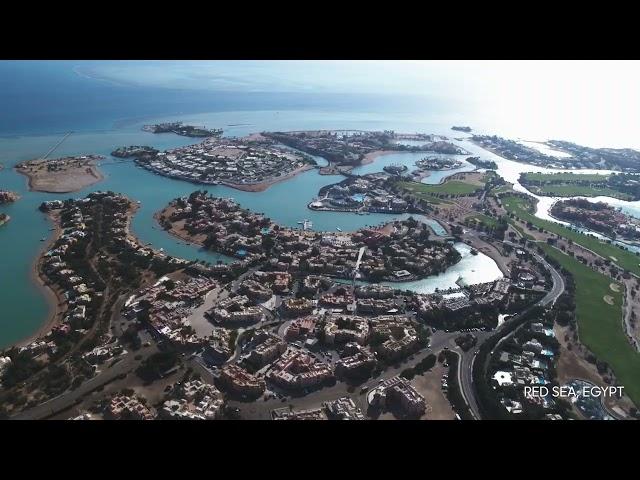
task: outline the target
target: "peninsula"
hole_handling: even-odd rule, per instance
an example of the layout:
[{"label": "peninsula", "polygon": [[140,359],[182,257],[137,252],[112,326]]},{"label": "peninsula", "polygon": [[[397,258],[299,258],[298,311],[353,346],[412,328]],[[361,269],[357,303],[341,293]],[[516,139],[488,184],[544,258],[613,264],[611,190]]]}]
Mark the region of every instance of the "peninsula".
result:
[{"label": "peninsula", "polygon": [[414,208],[409,203],[399,196],[390,192],[388,188],[390,175],[382,173],[376,173],[357,177],[350,177],[336,184],[325,186],[319,192],[319,197],[309,203],[308,208],[312,210],[345,212],[372,213],[396,213],[417,212],[421,211]]},{"label": "peninsula", "polygon": [[315,131],[264,132],[262,135],[301,151],[327,159],[329,165],[321,169],[320,173],[326,174],[347,173],[356,166],[373,162],[377,156],[388,153],[404,151],[413,152],[431,152],[447,154],[465,154],[464,150],[439,136],[422,134],[403,134],[392,131],[331,130],[317,130]]},{"label": "peninsula", "polygon": [[254,192],[266,190],[272,184],[292,177],[314,167],[315,161],[306,154],[295,152],[277,145],[272,141],[262,137],[253,136],[245,138],[207,138],[201,143],[161,152],[155,149],[143,146],[120,147],[113,152],[120,158],[133,157],[137,165],[154,173],[195,183],[212,185],[220,184],[241,190]]},{"label": "peninsula", "polygon": [[160,152],[158,150],[148,146],[129,146],[125,147],[120,147],[111,152],[112,156],[119,158],[142,157],[147,155],[151,156],[155,155]]},{"label": "peninsula", "polygon": [[640,152],[632,149],[619,149],[605,148],[595,149],[574,144],[569,142],[559,141],[550,141],[543,144],[569,156],[554,156],[545,154],[531,147],[515,141],[496,136],[480,135],[473,135],[470,140],[481,147],[507,159],[519,162],[549,168],[582,169],[607,169],[625,172],[640,172]]},{"label": "peninsula", "polygon": [[99,182],[104,178],[98,167],[98,161],[105,158],[100,155],[83,155],[53,159],[25,161],[15,167],[18,172],[27,176],[30,190],[52,193],[65,193],[78,191]]},{"label": "peninsula", "polygon": [[358,251],[362,247],[367,247],[367,254],[359,265],[358,271],[360,278],[370,281],[382,281],[414,280],[439,273],[460,260],[460,254],[449,244],[429,239],[429,232],[426,225],[414,220],[398,221],[379,228],[364,229],[353,233],[342,233],[330,234],[296,230],[276,225],[267,218],[241,208],[232,200],[210,196],[205,192],[195,191],[190,196],[174,199],[157,217],[161,225],[170,232],[212,250],[239,258],[251,263],[265,261],[289,272],[296,271],[321,274],[339,278],[349,279],[354,275]]}]

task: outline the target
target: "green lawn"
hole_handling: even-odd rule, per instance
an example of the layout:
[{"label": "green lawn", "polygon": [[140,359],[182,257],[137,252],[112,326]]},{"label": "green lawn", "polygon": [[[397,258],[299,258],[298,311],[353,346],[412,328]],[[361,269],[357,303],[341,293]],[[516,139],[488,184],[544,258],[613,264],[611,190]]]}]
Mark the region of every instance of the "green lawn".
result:
[{"label": "green lawn", "polygon": [[442,184],[434,185],[430,185],[412,182],[402,182],[400,186],[414,193],[419,194],[436,195],[441,194],[464,195],[469,195],[483,188],[483,186],[456,180],[451,180]]},{"label": "green lawn", "polygon": [[[633,199],[632,195],[607,187],[607,181],[611,175],[567,173],[546,174],[540,173],[522,173],[523,183],[531,191],[539,195],[554,196],[586,196],[590,197],[595,196],[608,196],[625,200],[629,200]],[[541,182],[539,186],[528,182]],[[585,184],[582,182],[593,182],[593,184]],[[564,182],[560,184],[551,182]]]},{"label": "green lawn", "polygon": [[476,213],[468,217],[471,220],[476,220],[476,221],[485,225],[491,228],[496,227],[498,223],[496,219],[492,217],[490,217],[481,213]]},{"label": "green lawn", "polygon": [[532,202],[523,198],[512,196],[504,196],[501,200],[504,207],[508,212],[512,212],[522,220],[530,222],[537,227],[541,227],[547,231],[571,240],[605,258],[611,260],[622,268],[640,276],[640,257],[629,251],[623,250],[615,245],[581,233],[572,230],[562,225],[536,217],[529,209],[533,207]]},{"label": "green lawn", "polygon": [[[627,394],[637,406],[640,406],[640,355],[630,344],[624,332],[622,321],[622,296],[625,289],[620,285],[620,292],[615,292],[610,289],[611,279],[604,275],[595,271],[573,258],[546,244],[540,244],[541,248],[551,257],[555,259],[567,270],[573,275],[576,288],[576,314],[580,339],[599,359],[608,363]],[[612,296],[614,305],[610,305],[603,300],[604,295]]]},{"label": "green lawn", "polygon": [[582,196],[590,197],[599,196],[605,196],[622,199],[623,200],[633,200],[632,196],[622,192],[608,188],[599,188],[585,185],[569,184],[562,185],[546,184],[542,186],[527,185],[527,188],[533,193],[545,196],[557,196],[561,197]]},{"label": "green lawn", "polygon": [[512,192],[513,190],[511,185],[502,185],[500,186],[492,189],[490,193],[494,195],[496,195],[502,193]]},{"label": "green lawn", "polygon": [[605,182],[610,175],[591,174],[569,173],[557,173],[553,174],[537,173],[533,173],[524,173],[522,177],[526,180],[542,182],[551,181],[562,181],[573,182],[583,180],[597,182]]}]

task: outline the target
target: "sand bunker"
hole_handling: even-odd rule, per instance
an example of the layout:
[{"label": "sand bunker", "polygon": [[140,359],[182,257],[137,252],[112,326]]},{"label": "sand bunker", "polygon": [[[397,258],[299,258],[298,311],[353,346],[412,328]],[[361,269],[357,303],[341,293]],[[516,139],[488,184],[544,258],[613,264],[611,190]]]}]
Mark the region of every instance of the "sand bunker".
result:
[{"label": "sand bunker", "polygon": [[612,305],[614,304],[613,297],[608,295],[605,295],[603,298],[603,299],[607,304]]},{"label": "sand bunker", "polygon": [[619,285],[615,283],[611,283],[610,285],[610,289],[615,292],[620,292],[620,285]]}]

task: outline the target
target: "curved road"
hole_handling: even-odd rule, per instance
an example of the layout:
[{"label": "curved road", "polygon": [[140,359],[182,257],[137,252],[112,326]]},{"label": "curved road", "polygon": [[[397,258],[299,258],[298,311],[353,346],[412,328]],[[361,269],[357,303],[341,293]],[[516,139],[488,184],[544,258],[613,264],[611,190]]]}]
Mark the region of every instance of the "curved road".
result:
[{"label": "curved road", "polygon": [[81,384],[78,388],[65,392],[60,395],[34,407],[23,411],[11,417],[14,420],[29,420],[44,419],[61,412],[73,406],[95,390],[117,379],[121,376],[126,376],[135,370],[143,361],[154,353],[158,352],[157,346],[153,345],[134,352],[130,352],[120,357],[119,361],[110,367],[106,364],[102,366],[101,372],[94,377]]},{"label": "curved road", "polygon": [[[504,323],[495,330],[484,335],[478,335],[478,341],[474,348],[462,353],[462,358],[459,363],[458,376],[458,381],[462,395],[475,419],[481,419],[472,376],[474,362],[480,347],[487,339],[496,335],[500,336]],[[545,307],[555,302],[559,296],[563,293],[565,288],[564,281],[560,273],[538,254],[532,253],[532,256],[537,260],[550,272],[553,284],[551,290],[540,300],[534,305]],[[505,241],[504,243],[515,247],[522,248],[521,246]]]}]

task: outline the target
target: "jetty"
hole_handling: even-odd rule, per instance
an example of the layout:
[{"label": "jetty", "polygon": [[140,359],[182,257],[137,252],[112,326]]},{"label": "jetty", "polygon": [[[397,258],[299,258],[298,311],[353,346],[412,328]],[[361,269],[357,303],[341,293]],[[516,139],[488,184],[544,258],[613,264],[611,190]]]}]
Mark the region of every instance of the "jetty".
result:
[{"label": "jetty", "polygon": [[57,142],[54,146],[49,149],[43,157],[41,157],[41,160],[46,160],[63,142],[73,133],[72,131],[67,133],[62,137],[62,139]]}]

